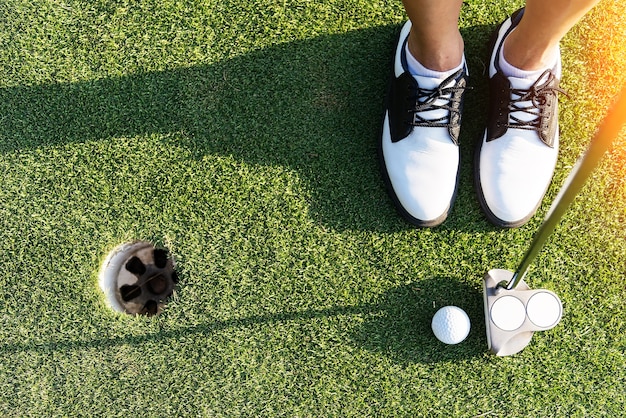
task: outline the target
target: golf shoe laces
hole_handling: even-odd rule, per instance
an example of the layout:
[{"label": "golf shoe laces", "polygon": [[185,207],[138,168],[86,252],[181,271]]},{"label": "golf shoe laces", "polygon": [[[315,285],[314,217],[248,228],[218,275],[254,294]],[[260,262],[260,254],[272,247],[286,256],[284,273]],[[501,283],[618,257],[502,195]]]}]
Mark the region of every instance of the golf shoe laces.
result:
[{"label": "golf shoe laces", "polygon": [[461,79],[457,80],[464,71],[463,69],[442,81],[438,87],[434,89],[429,89],[417,87],[414,95],[409,97],[410,100],[415,101],[415,106],[407,111],[414,114],[413,120],[410,125],[420,127],[459,127],[461,118],[461,108],[463,97],[463,92],[471,88],[461,83]]},{"label": "golf shoe laces", "polygon": [[557,97],[557,91],[569,97],[565,90],[554,86],[556,78],[552,71],[546,70],[528,90],[511,88],[511,98],[508,104],[509,120],[501,126],[508,128],[531,130],[539,132],[543,130],[548,123],[553,114]]}]

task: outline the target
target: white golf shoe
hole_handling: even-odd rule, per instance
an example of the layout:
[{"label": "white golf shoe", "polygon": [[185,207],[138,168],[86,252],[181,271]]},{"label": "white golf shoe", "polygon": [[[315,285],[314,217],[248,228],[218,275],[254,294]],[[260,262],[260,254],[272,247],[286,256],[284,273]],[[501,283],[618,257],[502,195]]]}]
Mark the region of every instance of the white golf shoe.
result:
[{"label": "white golf shoe", "polygon": [[523,13],[522,9],[515,13],[498,28],[492,39],[494,43],[489,63],[489,104],[488,125],[476,150],[474,168],[476,189],[480,203],[488,219],[496,225],[503,227],[517,227],[525,223],[533,216],[540,205],[552,178],[557,159],[559,145],[557,93],[561,91],[558,87],[561,68],[559,57],[555,67],[544,71],[535,82],[503,75],[499,62],[505,37],[518,25]]},{"label": "white golf shoe", "polygon": [[442,223],[447,217],[456,196],[459,168],[459,137],[463,99],[467,84],[468,72],[464,59],[461,70],[443,79],[416,76],[409,73],[406,61],[406,44],[411,27],[410,21],[403,26],[395,52],[393,73],[388,94],[379,151],[382,174],[391,197],[400,214],[409,222],[419,227],[433,227]]}]

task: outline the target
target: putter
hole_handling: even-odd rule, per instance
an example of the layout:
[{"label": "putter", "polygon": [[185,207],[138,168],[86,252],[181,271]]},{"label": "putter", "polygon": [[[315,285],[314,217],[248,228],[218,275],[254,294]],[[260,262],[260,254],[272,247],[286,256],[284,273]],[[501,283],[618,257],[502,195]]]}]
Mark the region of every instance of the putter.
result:
[{"label": "putter", "polygon": [[543,289],[533,290],[524,282],[524,278],[531,263],[535,258],[565,212],[614,140],[619,134],[623,125],[626,121],[626,88],[624,86],[612,108],[606,115],[590,143],[586,152],[579,159],[564,183],[533,239],[531,244],[515,272],[501,269],[493,269],[486,273],[483,280],[484,309],[488,347],[496,356],[506,356],[515,354],[523,350],[530,342],[535,331],[543,331],[555,327],[562,317],[562,304],[557,295],[550,291]]}]

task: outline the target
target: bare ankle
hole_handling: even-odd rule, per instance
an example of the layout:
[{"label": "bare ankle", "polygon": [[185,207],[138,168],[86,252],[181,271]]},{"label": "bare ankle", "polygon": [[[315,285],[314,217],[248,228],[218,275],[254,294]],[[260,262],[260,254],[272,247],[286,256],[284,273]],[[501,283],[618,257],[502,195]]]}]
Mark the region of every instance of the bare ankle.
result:
[{"label": "bare ankle", "polygon": [[543,44],[530,40],[526,37],[522,36],[521,32],[514,30],[507,37],[504,41],[503,52],[505,60],[513,66],[520,69],[528,71],[532,71],[553,66],[557,57],[555,55],[558,50],[558,42],[552,42]]},{"label": "bare ankle", "polygon": [[435,42],[426,40],[424,42],[416,36],[409,36],[408,44],[408,48],[411,54],[425,67],[431,70],[438,71],[447,71],[457,67],[462,62],[464,50],[464,42],[459,32],[458,37],[453,37],[449,42],[444,42],[441,38]]}]

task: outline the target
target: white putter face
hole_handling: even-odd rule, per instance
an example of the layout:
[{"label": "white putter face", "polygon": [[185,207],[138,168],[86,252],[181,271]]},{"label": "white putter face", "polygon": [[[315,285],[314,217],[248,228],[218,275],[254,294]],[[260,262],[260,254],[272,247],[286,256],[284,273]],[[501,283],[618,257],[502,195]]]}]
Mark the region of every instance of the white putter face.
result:
[{"label": "white putter face", "polygon": [[489,349],[498,356],[506,356],[515,354],[523,350],[530,342],[535,331],[542,331],[550,329],[556,326],[562,317],[562,305],[560,300],[554,293],[544,289],[531,290],[523,280],[511,291],[497,285],[502,282],[507,282],[512,278],[514,273],[507,270],[495,269],[489,271],[484,277],[483,288],[486,330]]}]

